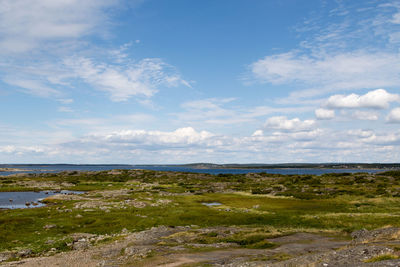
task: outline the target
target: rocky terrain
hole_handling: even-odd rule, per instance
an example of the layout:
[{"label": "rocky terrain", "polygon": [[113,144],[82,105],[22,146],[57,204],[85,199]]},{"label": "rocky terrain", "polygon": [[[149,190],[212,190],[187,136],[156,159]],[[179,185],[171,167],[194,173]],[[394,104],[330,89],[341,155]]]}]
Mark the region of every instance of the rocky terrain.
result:
[{"label": "rocky terrain", "polygon": [[50,196],[43,200],[46,206],[35,208],[0,210],[0,266],[217,266],[400,266],[400,222],[399,175],[396,171],[380,174],[333,174],[322,176],[299,175],[291,176],[263,174],[229,175],[214,175],[133,170],[116,170],[103,172],[70,172],[55,174],[31,174],[0,177],[0,191],[78,190],[84,194],[61,193]]},{"label": "rocky terrain", "polygon": [[[322,234],[299,233],[266,239],[270,242],[275,243],[276,247],[265,249],[246,249],[227,243],[216,243],[207,245],[196,243],[196,238],[204,234],[213,233],[224,235],[242,231],[244,229],[219,227],[215,228],[181,227],[170,227],[160,226],[136,233],[122,232],[117,240],[108,244],[96,245],[99,241],[107,237],[81,233],[73,235],[72,246],[73,250],[43,257],[29,258],[29,255],[20,255],[23,259],[18,261],[3,263],[3,266],[118,266],[235,266],[365,266],[400,266],[400,228],[385,228],[372,231],[363,230],[352,233],[353,241],[339,240]],[[13,255],[2,253],[0,259],[4,259]],[[192,251],[188,247],[205,249],[203,251]]]}]

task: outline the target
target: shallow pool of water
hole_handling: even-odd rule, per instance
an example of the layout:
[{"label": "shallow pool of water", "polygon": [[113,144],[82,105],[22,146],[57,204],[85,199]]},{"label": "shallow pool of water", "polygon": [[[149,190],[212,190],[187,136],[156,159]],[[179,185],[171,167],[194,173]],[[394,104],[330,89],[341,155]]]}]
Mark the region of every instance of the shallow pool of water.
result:
[{"label": "shallow pool of water", "polygon": [[203,205],[208,206],[218,206],[223,205],[221,203],[217,202],[211,202],[207,203],[206,202],[202,203]]},{"label": "shallow pool of water", "polygon": [[81,194],[85,192],[76,191],[62,190],[60,191],[42,191],[34,192],[30,191],[26,192],[0,192],[0,209],[9,209],[28,208],[32,208],[44,206],[45,204],[40,201],[45,198],[52,195],[59,194]]}]

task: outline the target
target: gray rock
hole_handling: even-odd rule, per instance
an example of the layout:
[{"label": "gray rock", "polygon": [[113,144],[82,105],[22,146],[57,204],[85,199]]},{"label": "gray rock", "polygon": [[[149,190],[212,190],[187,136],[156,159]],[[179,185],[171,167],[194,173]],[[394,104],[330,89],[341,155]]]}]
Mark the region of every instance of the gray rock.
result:
[{"label": "gray rock", "polygon": [[0,253],[0,262],[3,262],[15,257],[16,256],[15,253],[11,252],[4,252]]},{"label": "gray rock", "polygon": [[42,228],[47,230],[50,229],[58,227],[54,224],[50,224],[46,225]]},{"label": "gray rock", "polygon": [[152,251],[150,248],[146,247],[126,247],[124,251],[125,255],[129,256],[129,257],[138,259],[142,258],[146,258]]},{"label": "gray rock", "polygon": [[74,243],[73,244],[73,249],[76,250],[81,250],[88,249],[90,247],[90,243],[87,241],[79,241]]},{"label": "gray rock", "polygon": [[49,239],[44,243],[47,244],[53,244],[56,242],[54,240],[50,239]]},{"label": "gray rock", "polygon": [[77,242],[83,240],[85,241],[91,239],[89,238],[93,238],[97,237],[97,235],[88,233],[74,233],[69,236],[73,239],[73,242]]},{"label": "gray rock", "polygon": [[387,228],[383,228],[370,231],[363,229],[353,232],[351,235],[353,239],[352,244],[368,243],[382,241],[396,240],[400,239],[400,228],[393,227],[389,227]]},{"label": "gray rock", "polygon": [[30,249],[25,249],[17,252],[17,257],[27,257],[31,255],[32,254],[32,250]]}]

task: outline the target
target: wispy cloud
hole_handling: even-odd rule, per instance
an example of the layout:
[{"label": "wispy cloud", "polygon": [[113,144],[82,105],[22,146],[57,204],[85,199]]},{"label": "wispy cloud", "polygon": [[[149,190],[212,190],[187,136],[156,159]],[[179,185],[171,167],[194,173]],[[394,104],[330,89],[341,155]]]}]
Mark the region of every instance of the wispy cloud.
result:
[{"label": "wispy cloud", "polygon": [[209,98],[198,100],[185,102],[180,106],[184,109],[182,112],[173,114],[180,122],[192,124],[195,123],[199,123],[199,125],[234,125],[248,123],[257,123],[268,115],[275,114],[286,114],[311,111],[313,107],[298,106],[294,107],[286,106],[288,107],[276,107],[264,105],[249,107],[239,105],[239,100],[234,98]]},{"label": "wispy cloud", "polygon": [[64,60],[65,66],[72,71],[74,77],[81,79],[92,86],[95,89],[104,91],[110,94],[111,101],[124,101],[133,96],[138,96],[150,97],[156,93],[159,86],[165,86],[169,87],[181,85],[188,85],[173,68],[161,60],[154,58],[144,59],[137,63],[133,64],[125,64],[121,65],[100,63],[96,63],[92,60],[87,58],[68,58]]},{"label": "wispy cloud", "polygon": [[383,53],[381,52],[373,53],[361,51],[343,53],[341,52],[330,55],[303,55],[293,52],[269,56],[259,60],[249,66],[254,78],[260,81],[274,84],[299,83],[304,87],[309,87],[309,89],[297,90],[291,94],[291,98],[302,98],[313,97],[336,91],[347,90],[368,89],[375,88],[396,86],[400,85],[400,77],[396,74],[400,72],[400,56],[396,53]]},{"label": "wispy cloud", "polygon": [[[20,88],[22,92],[41,97],[66,98],[77,83],[82,81],[95,90],[99,90],[107,93],[112,101],[125,101],[133,97],[141,97],[148,98],[152,96],[162,87],[191,86],[188,82],[183,79],[175,68],[158,58],[135,59],[126,51],[131,47],[132,43],[125,44],[113,49],[106,49],[100,47],[92,41],[93,36],[104,40],[110,36],[111,20],[114,10],[128,4],[124,0],[92,0],[84,1],[70,0],[66,1],[34,0],[3,0],[0,7],[0,78],[10,85]],[[128,3],[141,2],[135,0]]]},{"label": "wispy cloud", "polygon": [[3,80],[3,81],[10,85],[16,86],[16,87],[20,88],[21,91],[35,96],[44,97],[58,97],[62,95],[61,92],[55,89],[48,86],[41,81],[39,80],[32,80],[21,78],[20,79],[16,77],[8,77]]},{"label": "wispy cloud", "polygon": [[306,101],[322,95],[338,92],[382,88],[391,88],[400,86],[400,57],[398,51],[398,46],[394,44],[400,31],[396,26],[400,9],[399,5],[394,1],[369,1],[353,3],[349,2],[335,1],[333,9],[321,9],[296,29],[301,39],[298,46],[285,52],[268,55],[250,64],[246,82],[268,83],[274,85],[280,84],[291,85],[293,89],[286,98],[280,99],[279,102],[284,104]]},{"label": "wispy cloud", "polygon": [[105,9],[115,7],[122,1],[116,0],[90,0],[80,1],[76,0],[62,1],[40,0],[2,0],[0,7],[0,54],[18,53],[22,53],[37,49],[41,50],[45,48],[49,42],[59,42],[65,40],[78,39],[94,33],[103,34],[105,27],[108,22],[107,18],[109,13],[105,12]]}]

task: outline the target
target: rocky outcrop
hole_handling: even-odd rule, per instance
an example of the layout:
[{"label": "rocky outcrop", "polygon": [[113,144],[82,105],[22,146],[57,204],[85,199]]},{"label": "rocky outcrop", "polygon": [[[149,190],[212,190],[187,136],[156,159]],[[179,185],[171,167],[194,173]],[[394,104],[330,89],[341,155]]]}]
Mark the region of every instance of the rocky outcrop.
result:
[{"label": "rocky outcrop", "polygon": [[400,228],[390,227],[388,228],[383,228],[375,230],[369,231],[365,229],[362,229],[358,231],[353,232],[351,235],[353,239],[353,244],[358,244],[369,243],[386,241],[395,240],[400,240]]}]

